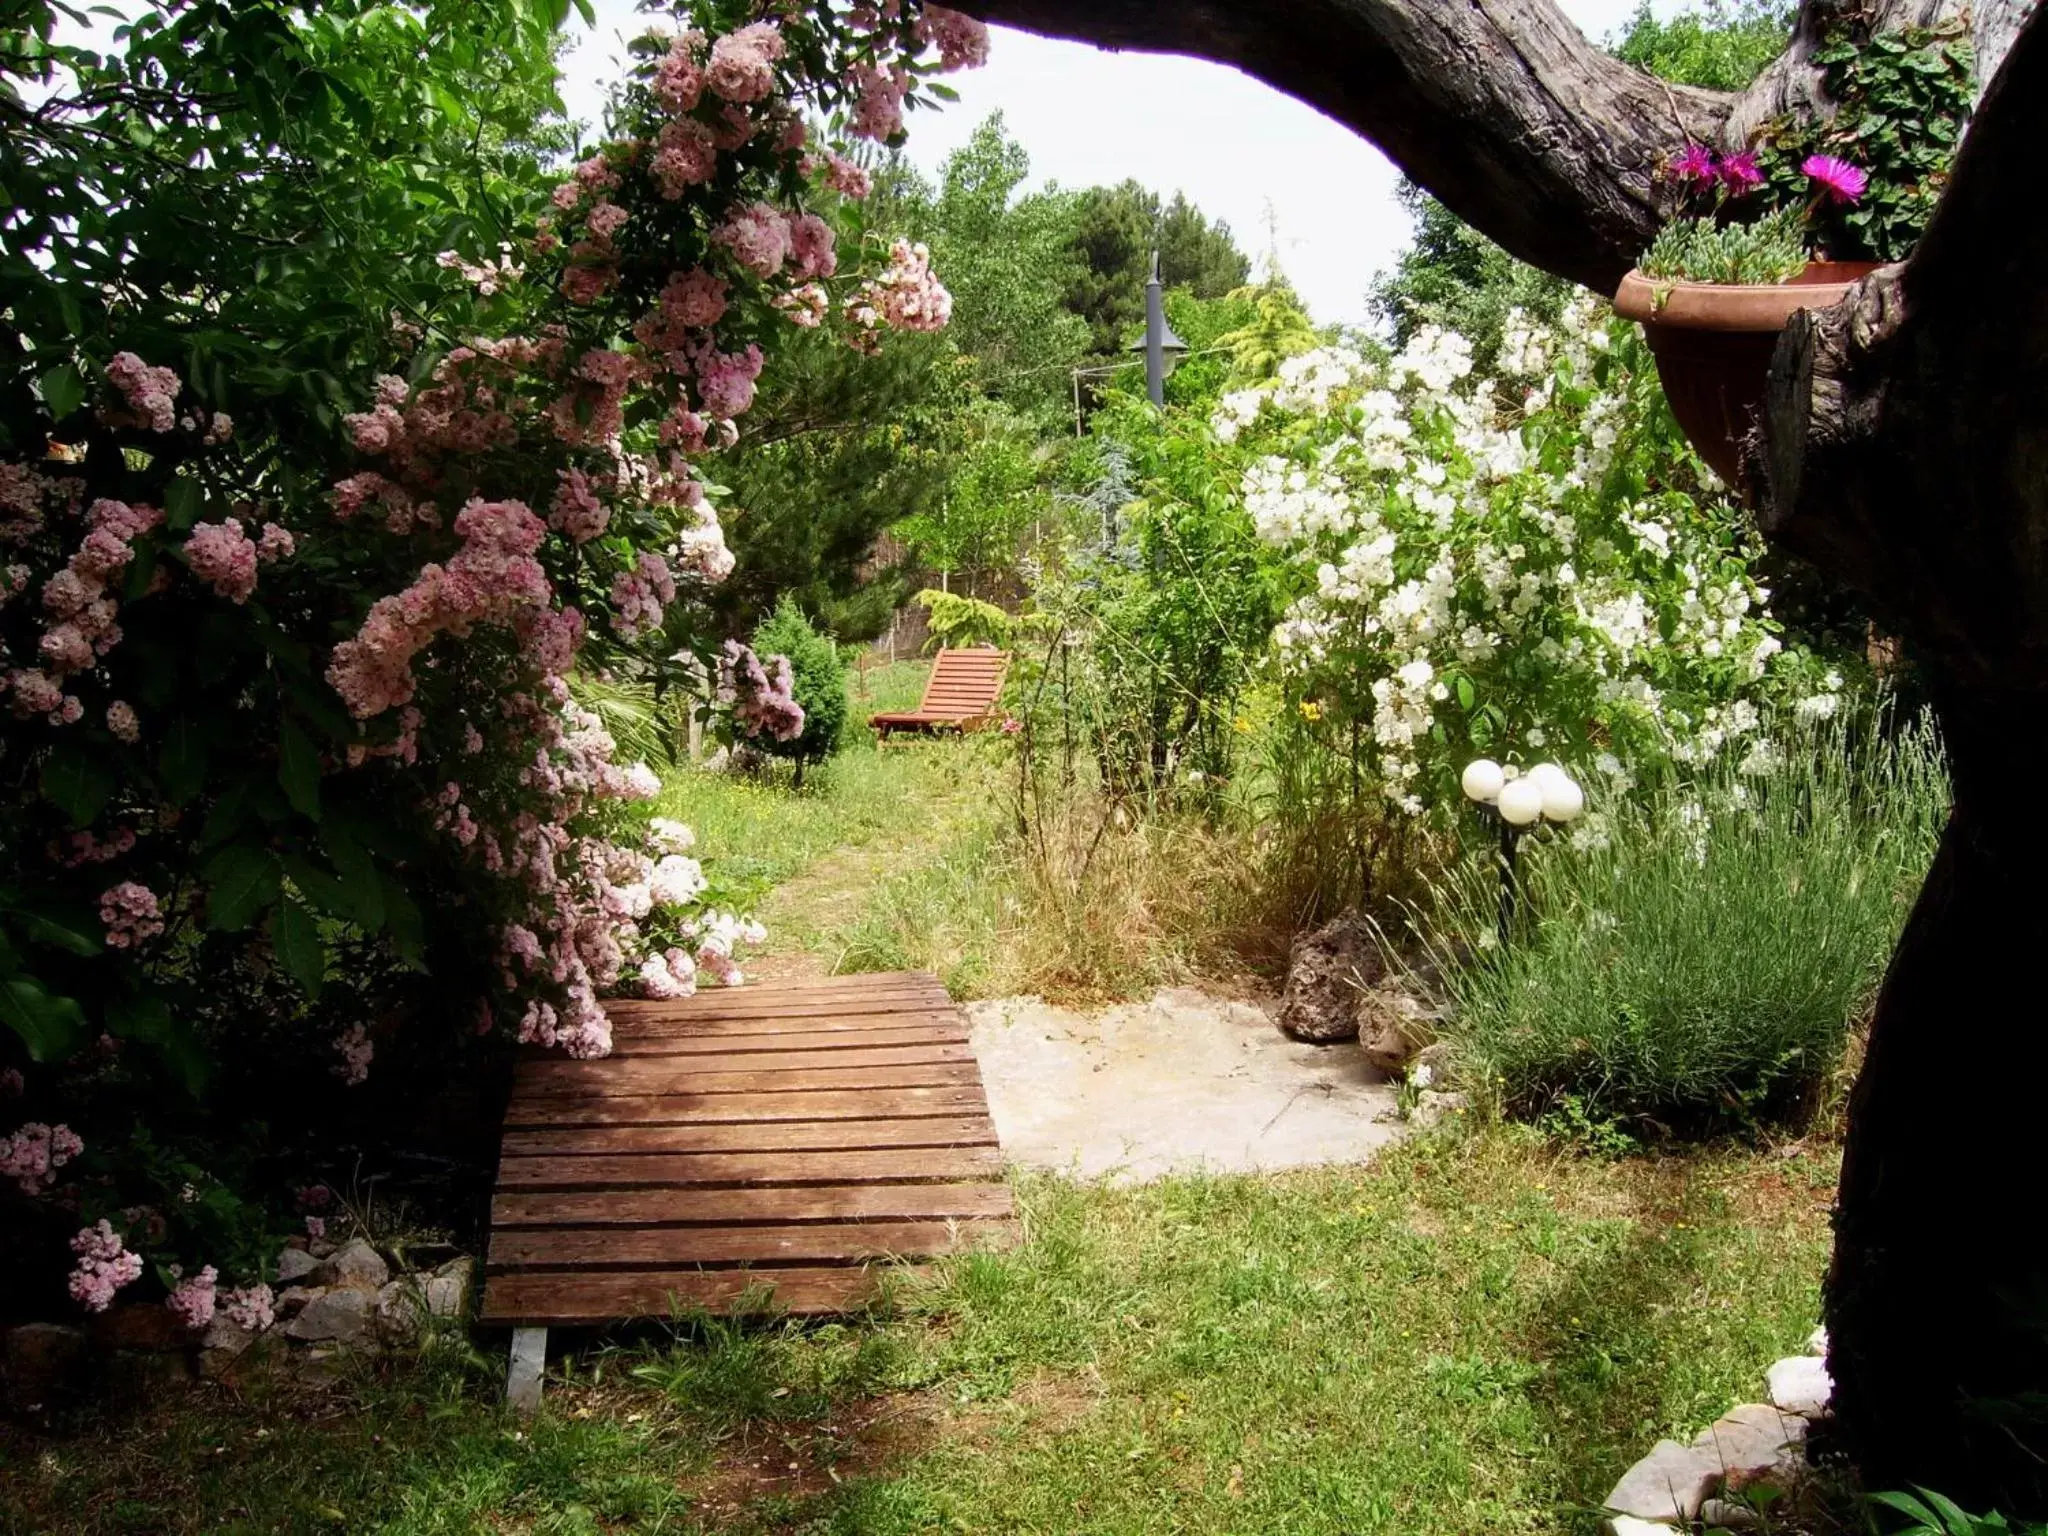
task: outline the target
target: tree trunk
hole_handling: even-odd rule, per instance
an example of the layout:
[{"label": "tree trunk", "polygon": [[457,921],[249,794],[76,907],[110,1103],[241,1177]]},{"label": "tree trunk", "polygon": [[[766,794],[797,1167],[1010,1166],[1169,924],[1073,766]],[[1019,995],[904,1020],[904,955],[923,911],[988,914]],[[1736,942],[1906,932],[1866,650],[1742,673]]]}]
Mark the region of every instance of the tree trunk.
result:
[{"label": "tree trunk", "polygon": [[2048,29],[2036,19],[2015,42],[1958,159],[1950,191],[1910,262],[1874,273],[1836,309],[1794,323],[1773,365],[1768,438],[1752,458],[1765,486],[1764,531],[1859,588],[1927,660],[1956,790],[1952,822],[1884,980],[1862,1073],[1853,1092],[1827,1300],[1839,1422],[1872,1487],[1933,1486],[1973,1507],[2048,1515],[2048,1233],[2032,1218],[2041,1093],[2048,1082],[2048,1029],[2033,962],[2048,951],[2048,823],[2038,799],[2048,758],[2048,420],[2048,211],[2019,189],[2039,187],[2037,148],[2048,129]]},{"label": "tree trunk", "polygon": [[[1975,1507],[2048,1515],[2048,1237],[2032,1219],[2037,1101],[2048,1085],[2048,1029],[2032,964],[2048,952],[2048,913],[2039,878],[2048,856],[2048,210],[2037,156],[2048,135],[2048,31],[2028,0],[1979,0],[1971,12],[1981,74],[1997,71],[1929,232],[1910,262],[1872,275],[1833,310],[1796,319],[1778,350],[1765,433],[1753,459],[1765,535],[1856,589],[1925,662],[1955,777],[1955,813],[1881,990],[1864,1069],[1854,1092],[1827,1302],[1840,1422],[1872,1488],[1925,1484]],[[1192,54],[1240,67],[1371,137],[1412,177],[1517,257],[1608,292],[1659,224],[1653,171],[1684,137],[1731,145],[1778,111],[1826,112],[1808,56],[1814,37],[1852,0],[1806,0],[1790,51],[1742,98],[1664,88],[1600,56],[1545,0],[1272,0],[1255,7],[1210,0],[962,0],[983,18],[1098,43]],[[1957,0],[1870,0],[1855,11],[1872,28],[1938,21],[1965,9]]]}]

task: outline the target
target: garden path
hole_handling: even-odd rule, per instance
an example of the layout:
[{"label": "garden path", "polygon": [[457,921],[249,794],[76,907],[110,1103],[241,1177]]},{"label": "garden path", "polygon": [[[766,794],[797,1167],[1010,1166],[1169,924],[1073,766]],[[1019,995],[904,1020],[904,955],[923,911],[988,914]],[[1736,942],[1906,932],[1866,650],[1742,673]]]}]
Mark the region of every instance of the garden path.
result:
[{"label": "garden path", "polygon": [[1010,1161],[1082,1176],[1134,1182],[1176,1173],[1265,1170],[1363,1161],[1404,1132],[1395,1115],[1395,1089],[1367,1064],[1357,1044],[1318,1046],[1289,1041],[1276,1030],[1266,1006],[1181,987],[1160,990],[1150,999],[1082,1014],[1025,996],[970,1004],[966,1011],[1003,1152]]}]

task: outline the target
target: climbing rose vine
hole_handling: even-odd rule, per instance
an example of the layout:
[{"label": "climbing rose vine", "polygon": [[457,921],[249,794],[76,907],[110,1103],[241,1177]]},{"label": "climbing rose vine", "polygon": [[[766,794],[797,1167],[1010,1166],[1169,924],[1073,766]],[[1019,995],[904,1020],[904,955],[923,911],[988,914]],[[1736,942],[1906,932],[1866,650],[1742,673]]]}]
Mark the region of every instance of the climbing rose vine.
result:
[{"label": "climbing rose vine", "polygon": [[62,1200],[88,1223],[71,1240],[71,1296],[96,1310],[151,1270],[186,1324],[267,1318],[268,1225],[222,1174],[167,1149],[114,1103],[147,1104],[158,1081],[203,1104],[220,1082],[287,1070],[346,1094],[447,1037],[500,1035],[593,1057],[611,1046],[603,995],[684,996],[703,983],[735,984],[760,927],[722,903],[685,826],[644,816],[659,776],[627,761],[574,686],[583,674],[659,679],[693,655],[740,732],[786,739],[803,728],[786,661],[715,643],[702,599],[733,567],[706,458],[732,443],[788,328],[827,329],[871,352],[889,331],[942,328],[952,303],[924,248],[901,240],[841,251],[830,214],[872,188],[856,141],[894,142],[926,75],[983,62],[987,32],[956,12],[894,1],[736,18],[730,5],[685,5],[638,42],[604,143],[564,174],[522,243],[419,254],[447,286],[439,312],[395,314],[383,373],[364,380],[334,442],[279,470],[296,445],[242,442],[210,379],[181,377],[175,354],[89,346],[40,359],[33,407],[0,454],[0,688],[12,800],[0,825],[11,873],[0,891],[0,986],[10,1027],[7,1078],[26,1101],[0,1141],[0,1173],[25,1195]]}]

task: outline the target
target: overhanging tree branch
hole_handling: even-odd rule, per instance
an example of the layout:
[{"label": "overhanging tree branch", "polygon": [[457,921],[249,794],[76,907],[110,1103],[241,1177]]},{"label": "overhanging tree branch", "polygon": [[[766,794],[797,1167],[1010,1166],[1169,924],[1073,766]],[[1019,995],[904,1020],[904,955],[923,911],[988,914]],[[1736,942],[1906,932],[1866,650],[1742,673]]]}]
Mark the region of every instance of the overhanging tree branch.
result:
[{"label": "overhanging tree branch", "polygon": [[[1933,23],[1966,10],[1963,0],[1848,0],[1807,0],[1786,54],[1743,96],[1665,84],[1613,59],[1592,45],[1551,0],[1269,0],[1256,6],[1221,0],[1160,5],[1148,0],[962,0],[962,8],[988,21],[1112,48],[1181,54],[1231,65],[1297,98],[1363,135],[1453,211],[1525,262],[1609,294],[1663,222],[1654,176],[1661,159],[1688,138],[1732,147],[1774,114],[1826,110],[1808,55],[1822,31],[1849,13],[1874,29]],[[1981,55],[1991,59],[2032,0],[1982,0],[1973,8]]]}]

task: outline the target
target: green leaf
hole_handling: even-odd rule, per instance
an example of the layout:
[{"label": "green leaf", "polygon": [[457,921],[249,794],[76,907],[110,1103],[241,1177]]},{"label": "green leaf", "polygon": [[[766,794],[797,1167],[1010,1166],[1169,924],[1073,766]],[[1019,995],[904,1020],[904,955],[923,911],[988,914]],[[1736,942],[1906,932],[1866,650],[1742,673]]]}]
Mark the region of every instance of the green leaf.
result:
[{"label": "green leaf", "polygon": [[172,721],[165,733],[163,746],[159,759],[159,776],[165,797],[174,806],[182,806],[190,801],[204,784],[207,766],[207,749],[202,727],[190,716],[181,716]]},{"label": "green leaf", "polygon": [[188,477],[180,477],[173,480],[165,493],[164,504],[167,525],[173,532],[182,532],[190,529],[203,509],[203,490],[197,481]]},{"label": "green leaf", "polygon": [[283,859],[284,869],[294,888],[318,910],[338,919],[354,922],[357,918],[357,906],[348,889],[340,879],[331,872],[321,868],[303,855],[286,855]]},{"label": "green leaf", "polygon": [[317,997],[323,980],[326,966],[326,951],[319,934],[317,920],[302,904],[287,897],[274,910],[271,925],[272,944],[278,960],[288,974],[298,981],[310,997]]},{"label": "green leaf", "polygon": [[1455,686],[1457,699],[1461,709],[1469,713],[1475,708],[1476,694],[1471,681],[1468,677],[1461,675],[1457,677]]},{"label": "green leaf", "polygon": [[108,1031],[117,1038],[154,1048],[192,1098],[202,1097],[211,1075],[212,1065],[193,1029],[179,1022],[160,997],[146,995],[113,1000],[106,1007],[105,1020]]},{"label": "green leaf", "polygon": [[32,942],[87,958],[99,955],[104,948],[101,936],[86,924],[80,922],[75,915],[62,918],[9,901],[4,908],[17,931]]},{"label": "green leaf", "polygon": [[320,754],[310,737],[294,720],[286,718],[280,736],[278,778],[293,808],[316,822],[320,816]]},{"label": "green leaf", "polygon": [[86,385],[77,368],[67,363],[47,371],[37,380],[43,399],[54,421],[60,423],[77,411],[83,404],[87,395]]},{"label": "green leaf", "polygon": [[330,820],[323,829],[322,840],[344,886],[356,922],[368,932],[375,932],[383,926],[386,916],[382,884],[373,861],[361,845]]},{"label": "green leaf", "polygon": [[85,827],[97,817],[114,790],[116,781],[112,769],[91,745],[82,740],[72,739],[60,743],[46,760],[41,773],[42,795],[69,817],[74,827]]},{"label": "green leaf", "polygon": [[208,886],[207,917],[209,927],[236,932],[249,926],[256,916],[279,896],[282,876],[277,861],[268,849],[244,843],[231,844],[209,861],[203,874]]},{"label": "green leaf", "polygon": [[40,983],[23,975],[0,982],[0,1022],[4,1022],[22,1041],[32,1060],[45,1062],[65,1059],[76,1049],[85,1032],[84,1014],[74,999],[50,995]]},{"label": "green leaf", "polygon": [[402,958],[415,967],[422,967],[424,955],[424,924],[419,908],[397,880],[387,875],[382,882],[385,926],[394,947]]}]

